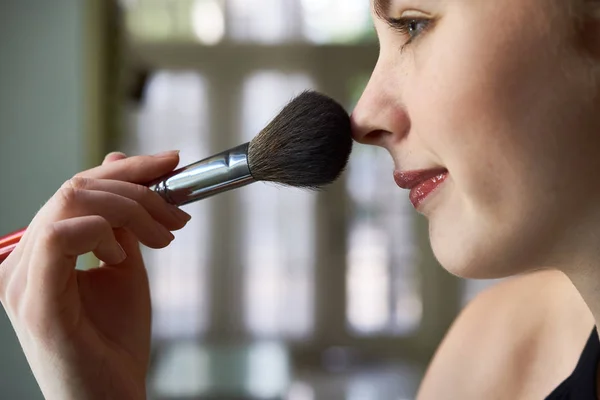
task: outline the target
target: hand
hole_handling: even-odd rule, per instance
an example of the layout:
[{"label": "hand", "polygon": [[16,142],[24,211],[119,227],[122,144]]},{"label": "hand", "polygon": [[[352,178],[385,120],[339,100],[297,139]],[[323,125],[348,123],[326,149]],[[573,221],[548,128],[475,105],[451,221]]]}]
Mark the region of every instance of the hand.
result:
[{"label": "hand", "polygon": [[[174,238],[171,231],[183,228],[191,217],[186,213],[168,204],[143,185],[173,170],[179,162],[178,153],[172,152],[161,156],[127,157],[119,153],[109,154],[101,166],[79,174],[65,183],[36,215],[16,249],[0,266],[0,299],[9,317],[35,377],[46,399],[74,400],[99,399],[145,399],[145,382],[150,354],[151,307],[148,281],[138,242],[152,248],[165,248]],[[102,263],[100,267],[87,271],[75,270],[77,257],[92,251]]]}]

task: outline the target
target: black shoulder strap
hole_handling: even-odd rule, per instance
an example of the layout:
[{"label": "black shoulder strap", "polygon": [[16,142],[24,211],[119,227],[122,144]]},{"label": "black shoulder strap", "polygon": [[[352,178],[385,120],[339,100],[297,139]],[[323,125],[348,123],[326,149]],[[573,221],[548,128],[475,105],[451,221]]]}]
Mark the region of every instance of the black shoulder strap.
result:
[{"label": "black shoulder strap", "polygon": [[573,373],[554,390],[545,400],[597,400],[596,394],[597,390],[596,384],[598,363],[600,359],[600,340],[596,328],[594,328],[591,333],[581,355],[577,365]]}]

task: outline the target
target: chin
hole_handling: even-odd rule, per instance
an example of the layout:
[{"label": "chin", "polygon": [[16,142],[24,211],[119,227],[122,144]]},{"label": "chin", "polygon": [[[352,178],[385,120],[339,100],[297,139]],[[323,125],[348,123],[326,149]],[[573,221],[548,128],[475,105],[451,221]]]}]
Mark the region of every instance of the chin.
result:
[{"label": "chin", "polygon": [[454,212],[444,215],[443,210],[438,210],[429,219],[429,238],[434,255],[443,268],[457,277],[469,279],[499,279],[519,274],[534,269],[536,264],[534,258],[541,251],[534,244],[527,240],[528,233],[521,235],[506,231],[496,224],[490,224],[486,226],[476,219],[472,219]]},{"label": "chin", "polygon": [[483,255],[482,252],[464,245],[460,251],[452,251],[450,247],[444,242],[440,244],[436,237],[431,237],[431,243],[434,254],[441,266],[450,273],[460,278],[469,279],[500,279],[520,273],[522,270],[509,268],[508,264],[492,257]]},{"label": "chin", "polygon": [[507,270],[496,262],[492,261],[494,257],[486,256],[486,252],[481,249],[482,245],[471,242],[466,244],[458,235],[444,234],[430,224],[430,242],[435,257],[441,266],[450,273],[458,277],[468,279],[495,279],[507,276]]}]

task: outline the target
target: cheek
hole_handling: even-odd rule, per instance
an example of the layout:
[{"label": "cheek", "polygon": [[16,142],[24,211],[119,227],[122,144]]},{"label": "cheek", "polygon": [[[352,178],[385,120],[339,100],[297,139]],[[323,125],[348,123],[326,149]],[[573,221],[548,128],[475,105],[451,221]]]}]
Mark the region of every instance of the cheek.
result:
[{"label": "cheek", "polygon": [[[478,37],[468,34],[457,27],[452,35],[440,36],[414,55],[414,67],[407,82],[407,102],[412,124],[412,130],[450,172],[453,184],[431,219],[432,242],[442,264],[455,270],[478,269],[496,259],[495,273],[501,275],[509,269],[538,264],[545,260],[531,258],[548,252],[556,242],[558,232],[567,230],[585,212],[598,203],[600,188],[591,194],[587,176],[600,169],[600,129],[596,105],[585,82],[571,77],[585,74],[584,64],[577,56],[556,48],[556,40],[529,32],[519,32],[520,42],[481,28]],[[456,248],[467,249],[457,256]]]},{"label": "cheek", "polygon": [[[422,72],[423,77],[415,81],[425,82],[426,87],[420,90],[415,90],[413,119],[413,129],[419,133],[427,147],[431,148],[451,174],[459,193],[465,194],[464,200],[469,201],[476,197],[481,201],[492,207],[502,198],[502,192],[498,190],[502,185],[503,175],[522,168],[518,164],[522,157],[517,157],[517,153],[523,148],[517,143],[525,138],[514,135],[515,119],[512,108],[512,100],[504,100],[511,95],[503,93],[502,77],[496,71],[483,67],[484,61],[481,56],[470,55],[467,51],[463,57],[457,57],[456,53],[446,55],[442,54],[433,64],[444,65],[444,69],[434,68]],[[475,59],[479,62],[465,62]]]},{"label": "cheek", "polygon": [[459,189],[464,192],[466,201],[477,201],[495,210],[500,203],[510,204],[510,200],[534,190],[545,191],[554,175],[561,172],[557,167],[562,159],[566,162],[569,155],[581,150],[582,140],[566,133],[575,127],[581,94],[567,79],[563,70],[562,59],[552,39],[542,35],[537,30],[499,32],[480,25],[477,36],[462,26],[475,27],[474,21],[462,21],[461,26],[446,28],[452,35],[441,32],[423,48],[414,52],[413,80],[409,79],[409,104],[413,104],[411,116],[413,128],[449,169]]}]

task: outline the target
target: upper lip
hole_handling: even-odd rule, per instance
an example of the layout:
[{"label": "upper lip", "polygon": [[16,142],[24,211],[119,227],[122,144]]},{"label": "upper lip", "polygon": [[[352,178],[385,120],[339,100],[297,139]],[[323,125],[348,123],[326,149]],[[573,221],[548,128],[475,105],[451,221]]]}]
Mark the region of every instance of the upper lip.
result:
[{"label": "upper lip", "polygon": [[448,172],[448,170],[444,168],[437,168],[433,169],[422,170],[402,171],[394,171],[394,178],[398,186],[404,189],[412,189],[427,180],[435,177],[441,174]]}]

